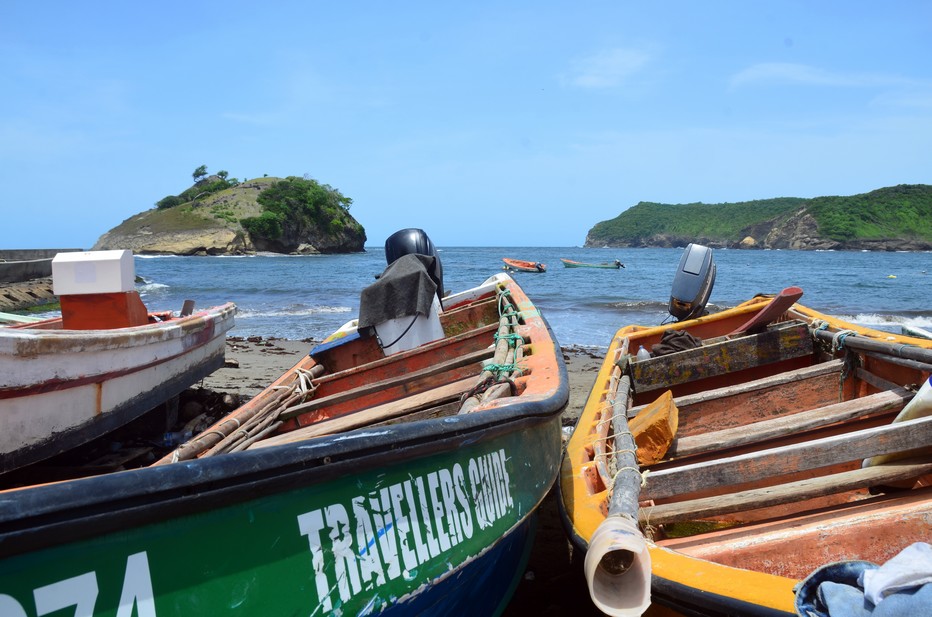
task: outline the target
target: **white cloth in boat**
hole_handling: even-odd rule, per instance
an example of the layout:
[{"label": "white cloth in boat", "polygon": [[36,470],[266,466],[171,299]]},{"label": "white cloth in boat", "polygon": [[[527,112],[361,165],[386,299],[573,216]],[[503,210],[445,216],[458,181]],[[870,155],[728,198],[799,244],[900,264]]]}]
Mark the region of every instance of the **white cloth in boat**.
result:
[{"label": "white cloth in boat", "polygon": [[[878,605],[886,597],[901,590],[919,586],[932,582],[932,546],[924,542],[917,542],[904,549],[877,569],[864,571],[861,575],[861,581],[865,595],[873,604]],[[932,606],[928,614],[932,615]]]},{"label": "white cloth in boat", "polygon": [[915,617],[932,615],[932,547],[923,541],[911,545],[881,566],[865,561],[844,561],[827,564],[817,569],[797,587],[796,613],[804,617]]}]

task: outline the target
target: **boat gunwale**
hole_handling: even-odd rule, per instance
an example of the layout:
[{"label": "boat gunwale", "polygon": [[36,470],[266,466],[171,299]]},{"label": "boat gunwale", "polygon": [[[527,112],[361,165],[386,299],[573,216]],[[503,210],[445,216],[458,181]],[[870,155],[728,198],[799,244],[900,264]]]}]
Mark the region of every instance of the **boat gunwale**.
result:
[{"label": "boat gunwale", "polygon": [[[19,353],[19,344],[33,345],[40,344],[44,347],[40,355],[70,352],[68,348],[76,343],[83,344],[82,352],[89,344],[100,350],[132,348],[143,345],[146,338],[153,338],[153,342],[162,342],[184,337],[211,323],[228,323],[235,315],[237,308],[234,302],[226,303],[201,310],[186,316],[174,317],[166,321],[151,322],[143,325],[120,328],[81,330],[54,328],[46,327],[62,321],[60,317],[42,321],[5,327],[0,332],[0,353]],[[119,339],[128,343],[111,347],[113,339]],[[2,349],[10,345],[15,348]]]}]

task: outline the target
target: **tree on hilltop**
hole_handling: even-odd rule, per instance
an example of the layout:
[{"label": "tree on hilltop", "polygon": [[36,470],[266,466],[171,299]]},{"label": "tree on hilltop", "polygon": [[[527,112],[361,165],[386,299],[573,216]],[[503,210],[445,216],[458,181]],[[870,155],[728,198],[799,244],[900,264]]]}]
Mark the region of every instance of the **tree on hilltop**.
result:
[{"label": "tree on hilltop", "polygon": [[193,179],[196,184],[198,182],[208,175],[207,169],[207,165],[202,165],[197,167],[192,174]]}]

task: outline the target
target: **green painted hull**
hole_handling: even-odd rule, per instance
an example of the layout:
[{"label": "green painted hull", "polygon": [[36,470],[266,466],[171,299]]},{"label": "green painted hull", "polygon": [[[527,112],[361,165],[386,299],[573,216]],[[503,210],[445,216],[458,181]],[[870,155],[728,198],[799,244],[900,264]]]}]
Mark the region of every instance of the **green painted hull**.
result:
[{"label": "green painted hull", "polygon": [[464,566],[486,556],[533,512],[548,490],[559,466],[560,426],[558,413],[527,419],[500,414],[493,424],[451,417],[447,430],[425,436],[416,423],[400,429],[400,436],[363,435],[319,444],[290,446],[231,455],[213,460],[147,469],[69,483],[69,491],[53,484],[33,493],[20,509],[37,508],[26,531],[13,520],[0,521],[0,614],[37,616],[53,609],[77,606],[79,615],[123,615],[135,605],[139,615],[322,615],[337,611],[345,615],[375,612],[439,589]]},{"label": "green painted hull", "polygon": [[561,260],[565,268],[587,268],[610,269],[620,269],[621,265],[610,263],[605,263],[597,264],[578,262],[570,261],[561,259]]}]

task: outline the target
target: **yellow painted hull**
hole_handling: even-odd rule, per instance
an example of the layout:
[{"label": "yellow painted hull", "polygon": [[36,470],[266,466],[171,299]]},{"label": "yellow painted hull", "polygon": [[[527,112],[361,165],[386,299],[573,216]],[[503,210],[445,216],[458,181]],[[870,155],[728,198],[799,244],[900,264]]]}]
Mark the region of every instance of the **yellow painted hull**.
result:
[{"label": "yellow painted hull", "polygon": [[[616,362],[630,350],[637,350],[641,344],[648,349],[659,341],[665,330],[687,330],[699,338],[706,339],[727,334],[761,310],[769,302],[770,297],[757,297],[732,309],[693,320],[655,327],[631,325],[621,328],[614,336],[564,456],[559,481],[563,520],[572,541],[578,548],[585,550],[593,534],[608,513],[609,492],[605,487],[611,477],[604,462],[606,434],[597,434],[600,417],[606,413],[606,404],[614,399],[617,380],[612,375]],[[802,577],[777,562],[794,560],[793,554],[786,554],[782,560],[754,569],[720,563],[684,552],[691,546],[688,539],[668,543],[651,539],[651,531],[643,526],[651,559],[653,611],[658,604],[679,609],[683,614],[742,615],[796,615],[794,589]],[[878,331],[854,325],[796,304],[784,317],[812,324],[822,321],[830,332],[851,331],[862,337],[932,349],[932,341]],[[916,506],[929,517],[930,499]],[[754,535],[742,539],[753,553]],[[774,531],[770,538],[782,532]],[[853,558],[842,554],[839,558]]]}]

